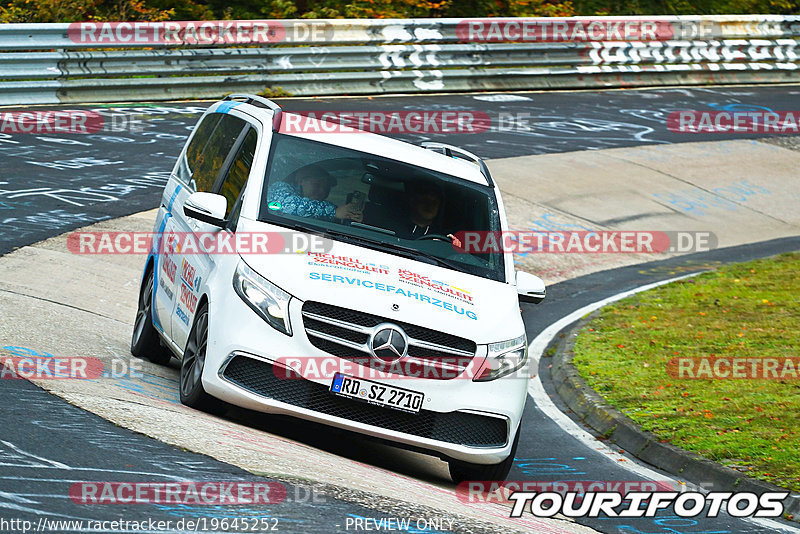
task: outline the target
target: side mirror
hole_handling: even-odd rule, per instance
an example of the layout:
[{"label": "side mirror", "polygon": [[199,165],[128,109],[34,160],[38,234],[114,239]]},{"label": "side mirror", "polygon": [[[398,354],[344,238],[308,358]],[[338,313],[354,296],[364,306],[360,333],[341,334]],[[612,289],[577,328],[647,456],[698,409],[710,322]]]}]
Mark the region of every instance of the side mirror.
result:
[{"label": "side mirror", "polygon": [[204,192],[195,192],[189,196],[184,205],[184,214],[188,217],[219,227],[223,227],[226,225],[225,214],[227,207],[227,200],[224,196],[216,194]]},{"label": "side mirror", "polygon": [[516,282],[518,295],[521,302],[538,303],[545,299],[546,293],[546,288],[542,279],[529,273],[522,271],[516,271]]}]

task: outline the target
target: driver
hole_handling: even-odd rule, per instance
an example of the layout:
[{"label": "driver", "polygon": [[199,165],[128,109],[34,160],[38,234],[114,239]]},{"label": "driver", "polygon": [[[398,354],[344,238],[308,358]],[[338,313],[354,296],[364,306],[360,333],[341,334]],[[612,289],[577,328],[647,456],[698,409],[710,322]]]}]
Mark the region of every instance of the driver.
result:
[{"label": "driver", "polygon": [[310,164],[295,171],[294,176],[284,181],[275,182],[269,186],[267,198],[268,205],[286,214],[323,219],[344,219],[359,222],[363,219],[363,213],[355,203],[338,206],[326,200],[337,180],[318,164]]},{"label": "driver", "polygon": [[[407,184],[408,212],[408,220],[404,221],[396,231],[397,236],[407,239],[419,239],[427,235],[444,235],[445,233],[437,219],[444,199],[443,191],[434,183],[427,181],[420,181]],[[445,234],[450,238],[455,246],[460,247],[460,242],[451,234]]]}]

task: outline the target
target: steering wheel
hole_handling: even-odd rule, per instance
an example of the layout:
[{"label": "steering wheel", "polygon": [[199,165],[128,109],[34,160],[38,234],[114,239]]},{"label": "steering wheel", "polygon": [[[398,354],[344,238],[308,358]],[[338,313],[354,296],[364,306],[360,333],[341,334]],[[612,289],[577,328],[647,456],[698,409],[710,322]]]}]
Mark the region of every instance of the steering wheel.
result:
[{"label": "steering wheel", "polygon": [[415,239],[418,240],[435,240],[444,241],[451,244],[452,241],[450,237],[440,234],[425,234]]}]

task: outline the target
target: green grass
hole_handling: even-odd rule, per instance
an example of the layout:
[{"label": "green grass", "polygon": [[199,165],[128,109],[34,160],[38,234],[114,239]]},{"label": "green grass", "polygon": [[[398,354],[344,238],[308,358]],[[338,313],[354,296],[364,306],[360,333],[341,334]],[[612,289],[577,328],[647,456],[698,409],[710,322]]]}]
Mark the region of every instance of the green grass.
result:
[{"label": "green grass", "polygon": [[612,405],[659,438],[755,477],[796,491],[800,490],[800,380],[750,379],[694,379],[676,378],[667,373],[667,363],[672,358],[701,356],[748,357],[800,357],[800,253],[790,253],[772,258],[728,266],[636,295],[603,309],[598,317],[582,329],[576,341],[574,363],[585,380]]}]

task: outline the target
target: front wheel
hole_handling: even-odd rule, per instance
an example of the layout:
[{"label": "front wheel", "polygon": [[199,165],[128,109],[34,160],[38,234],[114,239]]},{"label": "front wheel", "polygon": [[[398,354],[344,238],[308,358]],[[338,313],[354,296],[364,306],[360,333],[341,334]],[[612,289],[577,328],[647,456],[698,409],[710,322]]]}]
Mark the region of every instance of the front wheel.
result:
[{"label": "front wheel", "polygon": [[162,346],[159,335],[153,325],[152,314],[154,279],[153,268],[147,272],[140,291],[138,306],[131,342],[131,353],[136,357],[149,359],[153,363],[164,365],[170,361],[172,355],[170,351]]},{"label": "front wheel", "polygon": [[218,414],[225,411],[225,403],[209,395],[204,389],[202,383],[202,375],[204,367],[208,340],[208,307],[206,303],[198,309],[187,343],[182,360],[180,375],[180,400],[184,405],[207,412]]},{"label": "front wheel", "polygon": [[508,457],[503,461],[497,464],[478,464],[452,459],[448,461],[448,465],[451,478],[455,484],[459,484],[465,481],[504,481],[507,477],[513,464],[521,432],[521,423],[520,423],[512,445],[511,451]]}]

